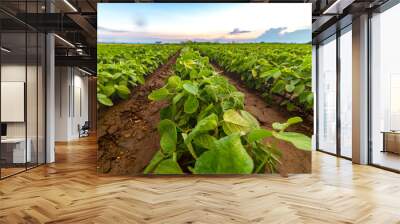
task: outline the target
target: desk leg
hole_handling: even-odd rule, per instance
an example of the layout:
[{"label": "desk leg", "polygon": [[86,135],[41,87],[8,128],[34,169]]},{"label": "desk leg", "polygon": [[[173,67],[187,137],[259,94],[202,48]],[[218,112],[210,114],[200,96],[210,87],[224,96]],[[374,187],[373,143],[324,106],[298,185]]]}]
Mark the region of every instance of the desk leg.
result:
[{"label": "desk leg", "polygon": [[383,133],[383,150],[380,152],[386,152],[386,135],[387,134]]}]

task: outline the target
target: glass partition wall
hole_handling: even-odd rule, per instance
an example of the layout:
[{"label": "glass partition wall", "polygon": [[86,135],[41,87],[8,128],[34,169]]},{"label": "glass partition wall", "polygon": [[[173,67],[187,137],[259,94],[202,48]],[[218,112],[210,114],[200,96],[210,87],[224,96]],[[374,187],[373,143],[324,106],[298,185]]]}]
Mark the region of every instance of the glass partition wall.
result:
[{"label": "glass partition wall", "polygon": [[398,26],[398,21],[400,21],[400,3],[387,10],[373,15],[371,19],[371,66],[370,89],[370,137],[371,143],[370,147],[369,159],[371,164],[396,171],[400,171],[400,102],[399,98],[400,94],[400,61],[398,55],[400,51],[400,34]]},{"label": "glass partition wall", "polygon": [[318,53],[318,88],[317,92],[318,98],[318,138],[318,149],[329,153],[336,154],[336,132],[337,134],[336,123],[336,85],[337,78],[336,69],[336,47],[336,36],[334,35],[323,42],[319,44],[317,55]]},{"label": "glass partition wall", "polygon": [[340,116],[340,156],[348,158],[352,158],[352,31],[351,33],[352,28],[351,25],[341,31],[340,40],[339,58],[340,70],[340,86],[339,90],[340,98],[340,105],[339,109],[340,113],[339,118]]},{"label": "glass partition wall", "polygon": [[[45,50],[45,35],[23,23],[16,21],[12,17],[7,14],[0,12],[0,45],[1,49],[0,66],[0,91],[1,89],[0,106],[1,135],[0,154],[0,178],[2,179],[15,174],[45,163],[45,59],[46,55]],[[12,31],[3,21],[13,21]],[[18,6],[28,9],[21,1]],[[29,9],[34,10],[34,6]]]},{"label": "glass partition wall", "polygon": [[318,44],[317,51],[317,106],[318,110],[317,115],[317,150],[349,159],[352,157],[352,78],[352,33],[351,25],[350,25]]}]

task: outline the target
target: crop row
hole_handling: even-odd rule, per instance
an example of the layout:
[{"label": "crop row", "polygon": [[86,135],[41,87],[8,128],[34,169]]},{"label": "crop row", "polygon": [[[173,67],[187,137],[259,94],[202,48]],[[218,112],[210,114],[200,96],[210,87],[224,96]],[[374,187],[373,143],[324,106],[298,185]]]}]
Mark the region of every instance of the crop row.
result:
[{"label": "crop row", "polygon": [[288,111],[294,111],[303,112],[306,114],[312,113],[313,103],[313,99],[311,75],[311,49],[310,45],[296,44],[220,44],[218,45],[197,45],[196,47],[202,54],[207,56],[228,71],[239,74],[241,79],[245,82],[248,87],[261,91],[264,97],[269,101],[274,100],[273,96],[281,96],[280,104],[286,107]]},{"label": "crop row", "polygon": [[97,98],[99,103],[106,106],[112,106],[114,101],[118,99],[127,99],[130,95],[130,89],[133,87],[144,83],[144,77],[152,72],[162,64],[166,62],[169,57],[179,49],[179,46],[175,45],[140,45],[118,44],[100,44],[98,47],[98,65]]},{"label": "crop row", "polygon": [[[190,173],[199,174],[241,174],[275,172],[282,152],[276,146],[278,141],[286,141],[292,143],[297,149],[310,150],[310,138],[300,133],[285,131],[289,126],[303,121],[300,117],[292,117],[285,123],[273,123],[273,130],[262,129],[257,119],[244,109],[244,94],[239,91],[224,78],[214,71],[207,57],[202,57],[198,51],[185,47],[181,52],[174,68],[174,74],[170,76],[163,87],[152,92],[147,98],[154,101],[168,101],[168,105],[160,111],[160,121],[158,125],[158,131],[160,135],[160,148],[145,169],[143,173],[170,174]],[[269,139],[267,144],[262,140]]]}]

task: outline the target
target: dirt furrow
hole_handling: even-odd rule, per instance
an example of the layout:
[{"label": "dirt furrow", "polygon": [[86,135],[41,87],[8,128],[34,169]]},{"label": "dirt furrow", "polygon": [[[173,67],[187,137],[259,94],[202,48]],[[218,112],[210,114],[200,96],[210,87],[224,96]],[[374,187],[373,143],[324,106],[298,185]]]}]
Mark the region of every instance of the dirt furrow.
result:
[{"label": "dirt furrow", "polygon": [[[260,122],[262,127],[268,129],[272,129],[272,123],[277,122],[285,122],[291,116],[286,112],[274,105],[270,105],[261,97],[257,91],[248,88],[242,83],[237,75],[224,71],[221,67],[214,63],[211,64],[217,72],[227,78],[231,84],[232,84],[240,91],[245,94],[245,109],[256,117]],[[281,159],[282,164],[279,168],[279,170],[282,175],[286,175],[290,173],[307,173],[311,172],[311,152],[303,151],[297,149],[289,143],[281,142],[277,145],[281,150],[283,155]],[[311,134],[312,126],[305,124],[289,129],[292,131],[300,132],[310,136]]]},{"label": "dirt furrow", "polygon": [[99,111],[98,118],[98,166],[97,168],[100,173],[121,174],[134,174],[141,173],[159,147],[159,136],[157,130],[157,125],[159,121],[159,111],[167,104],[164,102],[155,102],[148,100],[147,96],[155,89],[162,87],[166,78],[172,73],[172,67],[175,63],[179,53],[179,51],[173,56],[163,65],[147,77],[145,84],[139,86],[132,91],[132,95],[130,99],[120,102],[109,108],[103,108]]}]

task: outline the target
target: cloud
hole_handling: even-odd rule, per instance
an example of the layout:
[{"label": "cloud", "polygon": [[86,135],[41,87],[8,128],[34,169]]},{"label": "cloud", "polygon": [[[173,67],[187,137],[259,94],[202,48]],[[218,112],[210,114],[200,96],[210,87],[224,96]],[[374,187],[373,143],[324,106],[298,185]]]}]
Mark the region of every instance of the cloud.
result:
[{"label": "cloud", "polygon": [[295,30],[291,32],[287,32],[287,28],[285,27],[281,27],[277,28],[272,28],[265,31],[265,32],[255,39],[256,42],[266,42],[287,43],[307,43],[311,41],[312,39],[311,34],[311,30],[309,29],[303,29]]},{"label": "cloud", "polygon": [[252,31],[240,30],[239,28],[235,28],[232,32],[229,32],[230,35],[236,35],[244,33],[248,33]]},{"label": "cloud", "polygon": [[250,33],[250,31],[246,31],[235,28],[231,33],[236,33],[232,35],[221,34],[221,36],[213,37],[193,35],[178,35],[161,33],[139,32],[117,30],[101,27],[99,27],[98,40],[100,42],[109,42],[132,43],[152,43],[160,41],[164,43],[177,43],[189,40],[199,42],[212,42],[229,43],[233,42],[240,43],[255,43],[259,42],[274,43],[309,43],[311,40],[311,29],[301,29],[290,31],[285,27],[271,28],[264,31],[257,37],[244,37],[237,34],[246,33]]},{"label": "cloud", "polygon": [[134,24],[138,27],[139,27],[143,28],[147,26],[147,20],[143,17],[139,17],[134,19]]},{"label": "cloud", "polygon": [[125,30],[120,30],[108,28],[100,26],[99,25],[97,29],[100,31],[106,32],[117,33],[123,33],[130,32]]}]

